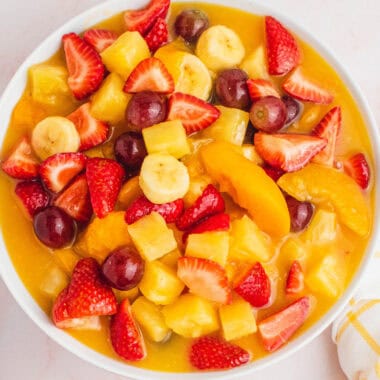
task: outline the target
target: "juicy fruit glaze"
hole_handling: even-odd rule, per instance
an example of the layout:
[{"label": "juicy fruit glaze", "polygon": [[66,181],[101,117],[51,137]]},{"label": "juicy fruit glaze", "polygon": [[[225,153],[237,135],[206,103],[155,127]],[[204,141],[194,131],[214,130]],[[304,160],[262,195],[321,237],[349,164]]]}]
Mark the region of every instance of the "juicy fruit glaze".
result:
[{"label": "juicy fruit glaze", "polygon": [[[277,20],[214,5],[171,3],[167,0],[152,0],[144,9],[126,11],[79,35],[70,32],[62,37],[62,49],[48,61],[31,67],[26,90],[15,108],[3,147],[0,191],[5,206],[0,211],[4,239],[18,274],[34,298],[52,319],[52,323],[99,352],[137,366],[166,371],[184,371],[224,369],[243,365],[277,350],[321,318],[345,290],[362,259],[371,229],[373,186],[370,170],[372,157],[366,130],[357,108],[344,84],[324,60]],[[13,239],[21,233],[24,239]]]}]

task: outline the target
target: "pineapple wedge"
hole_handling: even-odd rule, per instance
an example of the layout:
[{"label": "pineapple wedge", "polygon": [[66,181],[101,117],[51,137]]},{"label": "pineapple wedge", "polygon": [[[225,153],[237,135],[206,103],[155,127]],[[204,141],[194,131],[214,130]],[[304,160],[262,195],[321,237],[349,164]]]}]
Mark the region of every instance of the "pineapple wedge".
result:
[{"label": "pineapple wedge", "polygon": [[332,241],[336,238],[337,228],[337,218],[335,213],[323,210],[324,209],[318,209],[315,213],[308,227],[305,231],[301,236],[304,241],[313,244],[324,244]]},{"label": "pineapple wedge", "polygon": [[180,251],[179,249],[175,249],[162,257],[161,259],[160,257],[160,262],[166,265],[171,268],[173,268],[176,272],[177,268],[177,263],[178,259],[182,256]]},{"label": "pineapple wedge", "polygon": [[68,285],[69,279],[65,272],[57,265],[52,265],[48,267],[45,276],[44,274],[43,280],[40,286],[40,290],[46,294],[54,298]]},{"label": "pineapple wedge", "polygon": [[142,195],[143,195],[143,193],[140,187],[139,182],[139,178],[140,177],[136,176],[124,183],[120,190],[118,197],[118,205],[123,209],[127,209],[133,201]]},{"label": "pineapple wedge", "polygon": [[246,72],[250,78],[255,78],[270,79],[267,68],[267,64],[266,55],[265,49],[263,45],[260,45],[251,53],[246,56],[240,64],[240,68]]}]

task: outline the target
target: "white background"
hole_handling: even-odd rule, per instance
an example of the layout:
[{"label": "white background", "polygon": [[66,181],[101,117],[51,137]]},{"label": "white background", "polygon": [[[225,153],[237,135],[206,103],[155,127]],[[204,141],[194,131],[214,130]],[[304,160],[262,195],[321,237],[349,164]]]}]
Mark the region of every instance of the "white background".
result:
[{"label": "white background", "polygon": [[[380,2],[376,0],[346,0],[342,1],[324,0],[266,0],[266,3],[287,14],[301,25],[308,27],[309,31],[329,47],[348,69],[354,79],[362,89],[369,102],[377,122],[380,122],[380,34],[378,23],[380,16]],[[62,348],[52,341],[30,321],[11,296],[0,279],[0,380],[76,380],[80,379],[103,380],[122,380],[120,376],[113,375],[84,362]],[[73,16],[100,2],[100,0],[1,0],[0,5],[0,94],[17,68],[31,51],[50,33]],[[339,367],[335,348],[330,339],[330,328],[319,337],[291,357],[270,368],[240,380],[254,379],[259,380],[269,379],[294,380],[341,380],[346,379]]]}]

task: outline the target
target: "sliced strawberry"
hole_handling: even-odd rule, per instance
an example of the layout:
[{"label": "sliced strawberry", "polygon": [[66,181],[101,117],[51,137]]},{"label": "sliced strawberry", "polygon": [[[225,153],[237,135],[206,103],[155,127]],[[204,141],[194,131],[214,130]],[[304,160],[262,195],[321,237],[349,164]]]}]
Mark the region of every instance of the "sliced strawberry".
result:
[{"label": "sliced strawberry", "polygon": [[333,101],[334,97],[329,91],[321,87],[304,76],[300,68],[295,69],[289,77],[284,81],[282,86],[284,91],[293,97],[301,101],[310,102],[318,104],[328,104]]},{"label": "sliced strawberry", "polygon": [[112,44],[118,38],[118,34],[112,31],[104,29],[90,29],[84,32],[83,39],[94,48],[99,54]]},{"label": "sliced strawberry", "polygon": [[250,97],[252,101],[255,101],[263,97],[269,96],[273,96],[279,98],[280,98],[280,96],[278,92],[270,81],[263,79],[248,79],[247,84],[248,89]]},{"label": "sliced strawberry", "polygon": [[89,221],[92,215],[92,209],[88,187],[85,173],[77,177],[54,201],[54,205],[62,209],[69,215],[76,220],[81,222],[85,222]]},{"label": "sliced strawberry", "polygon": [[91,148],[102,143],[107,139],[109,131],[109,126],[104,122],[94,118],[90,112],[90,104],[89,102],[82,105],[69,115],[66,117],[74,123],[80,137],[80,150],[83,151]]},{"label": "sliced strawberry", "polygon": [[270,316],[263,320],[258,324],[258,328],[261,335],[264,347],[267,351],[272,352],[276,350],[286,343],[304,322],[307,318],[310,312],[311,306],[311,302],[309,297],[302,297],[284,309]]},{"label": "sliced strawberry", "polygon": [[39,170],[40,176],[47,188],[55,192],[61,191],[69,182],[72,179],[85,168],[87,158],[84,154],[68,152],[69,153],[58,153],[52,156],[48,157],[45,161],[41,163]]},{"label": "sliced strawberry", "polygon": [[202,370],[221,369],[225,369],[237,367],[250,361],[250,354],[241,347],[216,337],[201,337],[193,343],[190,349],[190,363],[196,368]]},{"label": "sliced strawberry", "polygon": [[327,145],[323,150],[313,157],[312,161],[316,163],[327,165],[332,167],[334,164],[335,151],[337,138],[340,131],[341,125],[341,107],[335,107],[329,111],[320,122],[314,129],[312,133],[313,135],[327,140]]},{"label": "sliced strawberry", "polygon": [[231,289],[229,285],[225,270],[220,264],[208,259],[188,256],[186,256],[178,259],[177,275],[185,284],[191,292],[209,300],[225,304],[229,304],[232,300]]},{"label": "sliced strawberry", "polygon": [[296,294],[301,292],[304,288],[304,275],[302,267],[299,261],[295,260],[292,264],[289,271],[286,283],[286,293],[289,294]]},{"label": "sliced strawberry", "polygon": [[138,361],[144,359],[147,354],[145,343],[140,330],[132,314],[131,307],[128,298],[125,298],[120,304],[116,315],[113,315],[110,326],[110,336],[112,345],[116,353],[123,358],[130,361]]},{"label": "sliced strawberry", "polygon": [[166,23],[165,19],[161,18],[158,18],[152,28],[149,32],[145,37],[145,41],[146,41],[151,52],[154,52],[160,47],[168,42],[168,36],[169,36],[167,23]]},{"label": "sliced strawberry", "polygon": [[102,218],[112,211],[113,211],[125,174],[124,170],[121,165],[114,160],[101,158],[90,158],[87,163],[86,176],[89,189],[91,202],[94,212],[98,218]]},{"label": "sliced strawberry", "polygon": [[218,190],[210,183],[203,191],[201,195],[197,199],[194,204],[187,209],[185,211],[177,220],[176,225],[178,229],[183,231],[187,230],[192,227],[203,219],[218,213],[224,212],[225,208],[225,203],[223,198]]},{"label": "sliced strawberry", "polygon": [[117,310],[117,301],[110,287],[106,286],[101,279],[101,272],[100,267],[96,260],[92,258],[87,258],[79,260],[73,271],[70,284],[60,293],[54,303],[52,313],[53,321],[56,326],[60,328],[76,328],[85,327],[90,317],[115,314]]},{"label": "sliced strawberry", "polygon": [[15,188],[15,192],[22,202],[30,216],[33,217],[35,213],[41,210],[49,205],[50,200],[50,196],[39,181],[29,181],[18,182]]},{"label": "sliced strawberry", "polygon": [[344,171],[356,181],[361,188],[365,190],[368,187],[370,179],[370,169],[367,161],[363,153],[357,153],[349,158],[343,162],[344,167]]},{"label": "sliced strawberry", "polygon": [[269,165],[265,164],[264,164],[263,168],[267,175],[272,178],[275,182],[285,173],[282,169],[273,167]]},{"label": "sliced strawberry", "polygon": [[174,82],[172,77],[162,62],[158,59],[154,57],[150,57],[140,62],[131,73],[124,86],[123,90],[128,93],[134,93],[144,91],[152,91],[160,93],[170,93],[174,91]]},{"label": "sliced strawberry", "polygon": [[145,8],[138,10],[129,10],[125,12],[123,16],[125,25],[127,30],[132,31],[137,31],[144,35],[151,29],[157,19],[161,18],[165,19],[169,9],[170,4],[170,0],[151,0],[149,4]]},{"label": "sliced strawberry", "polygon": [[38,172],[39,164],[33,153],[31,145],[28,138],[23,137],[19,143],[17,144],[8,157],[1,165],[3,171],[13,178],[22,179],[32,179],[38,177]]},{"label": "sliced strawberry", "polygon": [[274,75],[283,75],[287,73],[299,64],[301,60],[300,50],[296,40],[292,35],[281,23],[271,16],[266,16],[265,19],[266,45],[267,49],[268,67],[269,74]]},{"label": "sliced strawberry", "polygon": [[69,74],[68,80],[68,84],[75,97],[79,100],[83,99],[98,89],[103,79],[104,73],[104,67],[101,58],[97,52],[93,47],[83,40],[75,33],[64,34],[62,38],[66,61]]},{"label": "sliced strawberry", "polygon": [[254,307],[260,307],[265,306],[269,302],[271,294],[271,286],[269,278],[261,264],[257,262],[237,280],[234,289],[237,293]]},{"label": "sliced strawberry", "polygon": [[276,168],[279,168],[287,172],[295,171],[300,169],[306,165],[311,159],[327,145],[327,141],[319,137],[299,134],[267,134],[259,132],[254,135],[254,144],[257,151],[262,158],[270,165]]}]

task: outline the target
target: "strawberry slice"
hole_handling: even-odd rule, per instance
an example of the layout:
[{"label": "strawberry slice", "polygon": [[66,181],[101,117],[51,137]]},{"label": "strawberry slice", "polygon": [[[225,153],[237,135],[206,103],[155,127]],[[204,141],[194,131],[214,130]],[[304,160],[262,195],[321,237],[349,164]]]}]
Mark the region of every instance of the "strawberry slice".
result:
[{"label": "strawberry slice", "polygon": [[145,8],[138,10],[129,10],[125,12],[123,16],[126,29],[130,31],[137,31],[144,35],[151,29],[157,19],[161,18],[165,19],[167,15],[169,8],[170,4],[170,0],[151,0],[149,4]]},{"label": "strawberry slice", "polygon": [[87,158],[84,154],[68,152],[69,153],[58,153],[47,158],[40,166],[39,173],[46,187],[54,192],[60,192],[69,182],[72,179],[85,168]]},{"label": "strawberry slice", "polygon": [[201,337],[193,343],[190,349],[190,363],[196,368],[202,370],[221,369],[225,369],[237,367],[250,361],[250,353],[239,346],[216,337]]},{"label": "strawberry slice", "polygon": [[286,293],[289,294],[296,294],[302,292],[304,288],[304,275],[301,264],[300,265],[299,261],[295,260],[292,264],[289,271],[286,283]]},{"label": "strawberry slice", "polygon": [[188,256],[178,258],[177,276],[182,280],[192,293],[193,293],[207,299],[224,304],[228,304],[231,303],[232,299],[231,289],[229,285],[225,270],[220,264],[208,259]]},{"label": "strawberry slice", "polygon": [[123,167],[114,160],[101,158],[90,158],[87,163],[86,176],[90,194],[91,203],[95,214],[98,218],[103,218],[111,212],[114,208],[125,174]]},{"label": "strawberry slice", "polygon": [[20,179],[32,179],[38,177],[38,172],[39,164],[33,153],[31,145],[27,137],[23,137],[19,143],[17,144],[8,157],[1,165],[3,171],[13,178]]},{"label": "strawberry slice", "polygon": [[270,316],[263,320],[257,325],[261,336],[264,347],[267,351],[272,352],[276,350],[286,343],[304,322],[307,318],[310,312],[311,306],[311,302],[309,297],[302,297],[284,309]]},{"label": "strawberry slice", "polygon": [[39,211],[43,209],[49,205],[50,200],[50,196],[39,181],[32,181],[28,180],[17,183],[15,190],[16,195],[20,198],[29,215],[32,217]]},{"label": "strawberry slice", "polygon": [[250,97],[252,101],[255,101],[263,97],[269,96],[273,96],[279,98],[280,98],[280,96],[278,92],[270,81],[263,79],[248,79],[247,81],[247,85]]},{"label": "strawberry slice", "polygon": [[282,24],[274,18],[270,16],[266,16],[265,19],[266,45],[267,49],[268,69],[270,75],[284,75],[290,71],[300,63],[301,57],[300,50],[296,40]]},{"label": "strawberry slice", "polygon": [[154,57],[150,57],[140,62],[131,73],[124,86],[123,90],[128,93],[134,93],[144,91],[152,91],[160,93],[170,93],[174,91],[174,80],[163,63],[158,59]]},{"label": "strawberry slice", "polygon": [[237,293],[254,307],[261,307],[267,305],[270,299],[271,293],[271,286],[269,278],[266,273],[262,265],[258,262],[257,262],[237,280],[234,289]]},{"label": "strawberry slice", "polygon": [[165,19],[161,18],[158,18],[152,28],[149,32],[145,37],[145,41],[146,41],[151,52],[154,52],[160,47],[168,42],[168,36],[169,36],[167,23],[166,23]]},{"label": "strawberry slice", "polygon": [[370,179],[370,169],[367,161],[363,153],[357,153],[349,158],[343,162],[344,171],[355,180],[360,187],[364,190],[368,187]]},{"label": "strawberry slice", "polygon": [[117,309],[117,301],[110,287],[104,284],[101,279],[101,272],[100,267],[96,260],[92,258],[87,258],[79,260],[73,271],[70,284],[59,294],[54,303],[52,311],[53,323],[60,328],[87,328],[89,324],[93,321],[93,317],[105,315],[112,315],[116,313]]},{"label": "strawberry slice", "polygon": [[341,128],[341,108],[338,106],[331,109],[314,129],[312,132],[313,135],[327,140],[327,145],[323,150],[313,157],[312,161],[316,163],[332,166],[334,165],[335,150],[336,146],[337,138]]},{"label": "strawberry slice", "polygon": [[203,191],[201,195],[197,199],[192,206],[185,210],[185,211],[177,220],[176,225],[178,229],[183,231],[187,230],[192,227],[203,219],[218,213],[224,212],[225,208],[225,203],[223,198],[218,190],[210,183]]},{"label": "strawberry slice", "polygon": [[112,44],[118,38],[118,34],[112,31],[104,29],[90,29],[84,32],[83,37],[84,41],[91,45],[99,54]]},{"label": "strawberry slice", "polygon": [[144,359],[147,354],[145,343],[139,327],[134,319],[128,298],[125,298],[121,303],[116,314],[112,317],[110,327],[110,336],[112,345],[116,353],[123,358],[130,361],[138,361]]},{"label": "strawberry slice", "polygon": [[81,222],[85,222],[89,221],[92,215],[92,209],[88,187],[85,173],[77,177],[54,201],[54,205],[62,209],[69,215],[76,220]]},{"label": "strawberry slice", "polygon": [[295,171],[300,169],[306,165],[311,159],[327,145],[327,141],[319,137],[299,134],[267,134],[259,132],[254,135],[254,145],[259,155],[270,165],[276,168],[279,168],[287,172]]},{"label": "strawberry slice", "polygon": [[329,104],[333,101],[334,97],[329,91],[321,87],[304,76],[300,68],[295,69],[289,77],[284,81],[282,86],[283,90],[291,96],[301,101],[310,102],[318,104]]},{"label": "strawberry slice", "polygon": [[66,62],[69,74],[68,80],[68,84],[75,97],[79,100],[83,99],[98,89],[103,79],[104,73],[104,67],[101,58],[97,52],[93,47],[83,40],[75,33],[64,34],[62,39]]},{"label": "strawberry slice", "polygon": [[90,112],[90,104],[89,102],[82,105],[69,115],[66,117],[73,122],[79,134],[80,138],[80,145],[79,149],[82,151],[89,149],[102,143],[107,139],[109,131],[109,126],[104,122],[94,118]]}]

